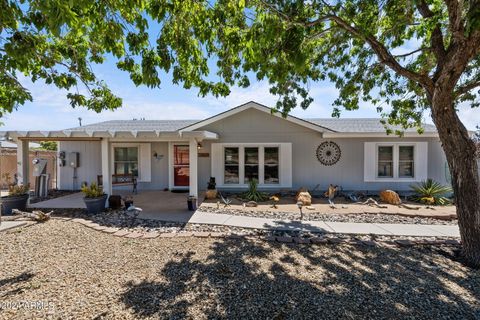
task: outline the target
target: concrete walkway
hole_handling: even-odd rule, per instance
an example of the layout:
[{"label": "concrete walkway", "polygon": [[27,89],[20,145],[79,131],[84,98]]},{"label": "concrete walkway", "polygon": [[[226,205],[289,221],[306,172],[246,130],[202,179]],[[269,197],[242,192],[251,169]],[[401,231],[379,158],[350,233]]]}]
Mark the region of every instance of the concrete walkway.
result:
[{"label": "concrete walkway", "polygon": [[458,226],[446,225],[431,225],[409,224],[396,224],[362,223],[331,222],[321,221],[306,221],[280,220],[231,215],[225,214],[215,214],[197,211],[188,222],[193,223],[219,225],[246,228],[285,231],[305,231],[323,233],[362,234],[388,235],[391,236],[414,236],[437,237],[460,237]]}]

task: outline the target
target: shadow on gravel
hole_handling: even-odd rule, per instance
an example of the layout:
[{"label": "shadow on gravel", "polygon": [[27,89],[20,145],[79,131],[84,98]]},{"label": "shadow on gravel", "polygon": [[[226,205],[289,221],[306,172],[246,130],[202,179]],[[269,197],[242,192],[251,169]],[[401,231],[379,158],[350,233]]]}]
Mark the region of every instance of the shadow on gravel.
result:
[{"label": "shadow on gravel", "polygon": [[[24,272],[14,277],[0,279],[0,296],[1,298],[5,298],[11,295],[13,295],[24,290],[21,286],[22,283],[27,283],[28,285],[28,281],[34,277],[34,274],[29,272]],[[4,287],[18,287],[14,289],[9,291],[4,291]]]},{"label": "shadow on gravel", "polygon": [[226,318],[231,319],[338,318],[342,319],[363,318],[375,319],[396,318],[448,318],[471,319],[480,318],[480,273],[455,264],[455,273],[448,266],[434,248],[425,247],[402,249],[394,247],[369,247],[349,245],[291,245],[248,240],[221,239],[204,244],[211,247],[212,253],[204,260],[197,259],[194,252],[176,255],[158,272],[163,281],[146,280],[140,283],[128,283],[121,298],[126,307],[131,309],[138,318],[152,317],[157,318]]}]

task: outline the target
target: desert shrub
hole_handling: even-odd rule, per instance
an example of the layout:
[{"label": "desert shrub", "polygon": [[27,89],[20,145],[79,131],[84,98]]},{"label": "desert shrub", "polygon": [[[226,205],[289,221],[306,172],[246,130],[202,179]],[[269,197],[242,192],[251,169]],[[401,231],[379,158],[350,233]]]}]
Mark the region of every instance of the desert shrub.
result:
[{"label": "desert shrub", "polygon": [[445,197],[446,194],[452,192],[452,190],[449,186],[445,186],[437,182],[432,179],[428,179],[415,185],[411,185],[410,188],[417,194],[414,196],[414,200],[423,203],[431,205],[446,205],[450,203],[449,199]]},{"label": "desert shrub", "polygon": [[30,184],[25,184],[27,185],[10,185],[9,188],[9,196],[19,196],[24,195],[29,193],[30,189]]},{"label": "desert shrub", "polygon": [[102,197],[104,194],[103,190],[101,187],[97,186],[97,184],[93,182],[89,185],[91,186],[85,185],[82,186],[81,190],[84,194],[86,198],[95,198]]},{"label": "desert shrub", "polygon": [[254,179],[253,179],[249,181],[249,190],[246,192],[242,194],[242,198],[247,199],[245,200],[259,202],[264,201],[268,199],[268,194],[258,191],[258,180]]}]

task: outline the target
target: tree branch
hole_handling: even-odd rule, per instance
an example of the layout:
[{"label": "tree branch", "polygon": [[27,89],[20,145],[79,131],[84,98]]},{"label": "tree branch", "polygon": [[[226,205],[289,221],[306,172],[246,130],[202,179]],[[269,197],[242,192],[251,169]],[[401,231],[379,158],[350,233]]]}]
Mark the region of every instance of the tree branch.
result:
[{"label": "tree branch", "polygon": [[404,54],[394,55],[395,58],[403,58],[416,53],[422,51],[431,50],[431,48],[429,47],[424,47],[420,48],[410,52]]},{"label": "tree branch", "polygon": [[[445,60],[446,52],[444,45],[443,33],[442,33],[440,24],[437,23],[432,33],[431,38],[431,46],[438,62],[437,66],[442,66]],[[430,10],[428,4],[424,0],[417,2],[417,7],[420,13],[425,19],[429,19],[434,17],[434,12]],[[457,0],[452,0],[455,1]]]},{"label": "tree branch", "polygon": [[335,22],[338,26],[353,35],[365,40],[373,50],[379,59],[381,63],[385,64],[398,74],[412,81],[416,82],[430,90],[433,89],[433,83],[431,79],[424,75],[422,75],[407,69],[400,65],[388,49],[382,44],[372,35],[365,35],[359,30],[345,21],[341,18],[337,16],[331,16],[331,20]]},{"label": "tree branch", "polygon": [[476,80],[476,81],[469,82],[460,86],[455,90],[454,95],[456,97],[458,97],[466,93],[467,93],[473,89],[480,87],[480,80]]}]

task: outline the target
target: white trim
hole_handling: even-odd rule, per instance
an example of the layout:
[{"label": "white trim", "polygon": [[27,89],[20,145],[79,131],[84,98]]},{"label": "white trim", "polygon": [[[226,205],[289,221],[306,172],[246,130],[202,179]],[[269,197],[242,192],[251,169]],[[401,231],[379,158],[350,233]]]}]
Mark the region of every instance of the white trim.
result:
[{"label": "white trim", "polygon": [[[404,141],[400,142],[364,142],[364,182],[419,182],[425,180],[428,175],[428,142],[413,142]],[[399,146],[414,146],[414,177],[399,177]],[[393,177],[378,177],[378,148],[382,146],[389,146],[393,147]]]},{"label": "white trim", "polygon": [[[239,189],[247,188],[248,184],[244,183],[244,147],[259,147],[259,188],[266,189],[275,189],[292,188],[292,143],[212,143],[211,148],[211,173],[216,179],[218,187],[224,189]],[[279,147],[279,184],[264,184],[264,147]],[[225,184],[224,181],[225,166],[224,159],[224,150],[229,147],[239,148],[239,184]]]},{"label": "white trim", "polygon": [[175,186],[174,183],[174,151],[173,149],[174,145],[180,145],[189,146],[191,142],[187,141],[174,141],[176,142],[170,141],[168,147],[168,180],[169,190],[188,190],[190,186]]},{"label": "white trim", "polygon": [[[120,143],[112,142],[110,145],[110,152],[111,156],[110,163],[110,172],[113,174],[115,171],[114,165],[115,159],[115,155],[114,148],[136,147],[137,148],[138,176],[138,181],[141,182],[142,173],[140,154],[140,150],[141,144],[139,143]],[[108,139],[104,139],[102,140],[107,140],[108,142]]]},{"label": "white trim", "polygon": [[285,119],[281,114],[282,113],[276,112],[272,113],[273,109],[257,103],[253,101],[247,103],[236,107],[222,113],[216,115],[212,117],[205,119],[183,128],[179,130],[182,134],[186,131],[190,131],[195,130],[236,114],[249,109],[255,109],[267,113],[271,115],[291,122],[296,124],[313,130],[319,132],[335,132],[335,131],[296,117],[288,115]]},{"label": "white trim", "polygon": [[189,196],[193,196],[198,198],[198,149],[197,147],[198,143],[195,139],[191,139],[189,143]]},{"label": "white trim", "polygon": [[405,132],[403,136],[401,137],[393,134],[387,135],[386,132],[365,132],[361,133],[357,132],[339,132],[333,133],[327,132],[323,134],[323,138],[397,138],[399,139],[407,137],[408,138],[434,138],[438,137],[438,133],[434,132],[428,132],[421,134],[414,132]]}]

